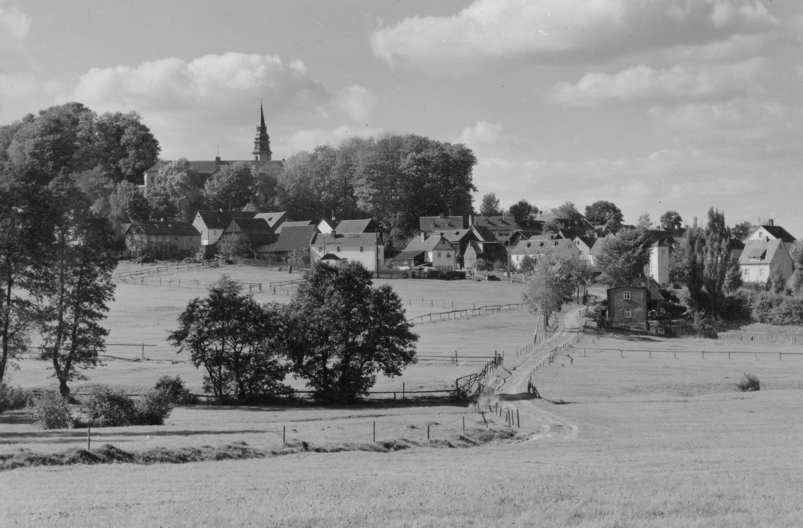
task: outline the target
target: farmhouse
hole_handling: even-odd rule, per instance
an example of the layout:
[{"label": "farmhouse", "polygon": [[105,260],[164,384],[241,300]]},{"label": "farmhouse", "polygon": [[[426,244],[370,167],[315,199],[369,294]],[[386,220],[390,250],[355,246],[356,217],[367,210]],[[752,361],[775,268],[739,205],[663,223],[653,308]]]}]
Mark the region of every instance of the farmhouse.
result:
[{"label": "farmhouse", "polygon": [[182,258],[194,254],[200,246],[200,240],[201,236],[197,229],[187,222],[146,222],[130,224],[124,234],[126,249],[133,256],[148,255],[157,258]]},{"label": "farmhouse", "polygon": [[310,264],[310,245],[314,237],[318,232],[317,227],[311,224],[301,225],[284,226],[278,234],[278,238],[275,242],[257,247],[256,252],[256,257],[275,264],[286,264],[298,266]]},{"label": "farmhouse", "polygon": [[228,226],[233,218],[251,218],[255,216],[256,212],[243,211],[227,212],[211,210],[198,210],[195,216],[192,225],[197,229],[201,236],[200,246],[210,246],[215,244]]},{"label": "farmhouse", "polygon": [[771,240],[780,240],[788,250],[796,240],[787,230],[780,226],[774,224],[774,219],[769,219],[766,224],[762,225],[746,239],[746,242],[753,241],[761,241],[768,242]]},{"label": "farmhouse", "polygon": [[467,226],[463,216],[423,216],[419,218],[419,230],[427,236],[432,234],[437,231],[456,230],[465,229]]},{"label": "farmhouse", "polygon": [[339,222],[333,232],[341,234],[352,234],[375,233],[380,231],[376,222],[370,218],[365,219],[359,219],[343,220]]},{"label": "farmhouse", "polygon": [[270,244],[276,240],[276,236],[270,228],[267,222],[261,218],[250,218],[234,217],[221,235],[218,241],[220,251],[225,254],[255,257],[259,247]]},{"label": "farmhouse", "polygon": [[492,216],[473,215],[469,217],[469,227],[475,227],[483,231],[492,235],[494,241],[507,246],[515,245],[520,239],[526,236],[522,228],[518,225],[513,217],[508,215]]},{"label": "farmhouse", "polygon": [[760,239],[748,239],[738,260],[743,283],[764,284],[772,277],[777,275],[785,281],[793,274],[794,266],[790,255],[781,237],[768,240]]},{"label": "farmhouse", "polygon": [[573,240],[562,238],[552,238],[541,236],[536,236],[525,240],[521,240],[510,252],[510,260],[512,265],[517,268],[521,266],[521,264],[525,257],[529,257],[537,262],[544,258],[551,259],[561,259],[580,258],[580,253]]},{"label": "farmhouse", "polygon": [[315,235],[310,246],[310,261],[314,264],[328,254],[332,255],[345,262],[359,262],[369,271],[375,273],[384,266],[384,244],[380,233],[344,234],[334,232],[329,234],[319,233]]},{"label": "farmhouse", "polygon": [[610,327],[646,331],[648,327],[647,319],[649,295],[646,287],[627,286],[607,289],[607,321]]}]

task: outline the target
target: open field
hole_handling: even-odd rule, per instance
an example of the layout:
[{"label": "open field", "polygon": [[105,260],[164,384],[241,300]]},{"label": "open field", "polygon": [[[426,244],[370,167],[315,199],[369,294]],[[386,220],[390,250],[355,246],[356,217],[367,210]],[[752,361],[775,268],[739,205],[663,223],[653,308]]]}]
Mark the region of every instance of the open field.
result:
[{"label": "open field", "polygon": [[[78,525],[83,526],[223,526],[427,526],[720,527],[803,527],[803,422],[799,419],[803,380],[803,356],[784,353],[801,352],[800,346],[632,336],[583,336],[548,366],[533,372],[533,380],[546,400],[524,399],[525,382],[547,349],[520,356],[513,351],[531,338],[532,316],[523,311],[417,327],[421,354],[484,353],[505,349],[508,381],[499,395],[481,401],[521,411],[523,440],[494,443],[468,449],[419,448],[389,453],[351,452],[328,454],[310,452],[263,459],[146,466],[125,464],[17,469],[0,473],[0,526]],[[428,405],[403,407],[377,404],[353,408],[228,408],[209,406],[176,409],[165,426],[95,429],[94,445],[108,443],[129,450],[242,443],[271,449],[280,445],[282,425],[289,439],[326,444],[371,441],[375,421],[378,441],[403,437],[424,442],[428,423],[433,438],[454,438],[461,433],[463,417],[468,429],[485,427],[482,417],[469,407]],[[197,385],[201,376],[167,348],[145,352],[161,361],[112,361],[89,375],[134,389],[149,386],[162,373],[178,373]],[[0,426],[0,454],[25,448],[42,453],[85,445],[85,430],[43,432],[11,413]],[[400,385],[443,383],[475,367],[469,361],[459,365],[425,363],[409,368],[402,379],[380,380],[377,388],[393,390]],[[134,331],[133,321],[146,316],[164,298],[179,310],[184,303],[165,295],[135,298],[149,287],[121,286],[131,288],[127,316],[116,319],[121,330]],[[40,385],[45,374],[28,361],[12,378],[24,386]],[[739,393],[735,385],[746,371],[759,376],[761,392]],[[406,281],[407,296],[426,296],[433,281]],[[491,427],[505,427],[504,418],[485,412]],[[166,332],[170,325],[155,317],[153,331]],[[566,343],[573,334],[558,334],[552,344]],[[438,283],[451,288],[474,283]]]},{"label": "open field", "polygon": [[[495,444],[460,450],[422,448],[387,454],[361,453],[320,454],[306,453],[277,458],[179,465],[136,466],[128,465],[23,469],[4,473],[0,481],[5,499],[0,509],[0,525],[37,526],[58,522],[86,526],[127,525],[213,526],[217,525],[280,526],[459,526],[702,527],[802,526],[803,510],[799,497],[803,484],[803,426],[799,419],[801,362],[681,356],[678,360],[590,353],[587,357],[562,358],[536,374],[537,385],[546,398],[571,402],[560,406],[543,401],[516,401],[534,431],[550,430],[525,442]],[[759,393],[738,393],[733,386],[745,369],[758,375],[764,385]],[[241,428],[254,427],[269,411],[256,420],[244,410]],[[191,411],[180,411],[176,419],[191,420]],[[442,409],[438,420],[445,422],[452,410]],[[369,416],[361,423],[366,435]],[[564,434],[572,425],[577,434]]]}]

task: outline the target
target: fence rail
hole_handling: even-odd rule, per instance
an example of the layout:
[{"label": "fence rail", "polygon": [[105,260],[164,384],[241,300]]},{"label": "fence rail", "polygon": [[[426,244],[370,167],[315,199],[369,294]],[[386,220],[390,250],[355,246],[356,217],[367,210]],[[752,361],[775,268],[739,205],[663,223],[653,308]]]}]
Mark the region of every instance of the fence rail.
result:
[{"label": "fence rail", "polygon": [[520,303],[502,304],[486,305],[470,308],[440,312],[434,312],[420,315],[407,320],[412,323],[431,323],[449,320],[466,319],[473,317],[496,314],[511,311],[519,310],[526,304]]},{"label": "fence rail", "polygon": [[660,349],[643,349],[608,347],[585,347],[573,346],[574,349],[578,355],[582,353],[583,357],[587,357],[588,353],[599,352],[618,352],[620,358],[624,358],[628,354],[647,354],[649,358],[661,355],[672,355],[674,359],[678,359],[678,357],[684,355],[689,356],[694,355],[698,355],[702,358],[714,356],[727,356],[730,360],[734,356],[754,356],[755,360],[761,357],[773,357],[777,356],[780,361],[784,356],[799,357],[803,357],[803,352],[775,351],[763,351],[711,350]]}]

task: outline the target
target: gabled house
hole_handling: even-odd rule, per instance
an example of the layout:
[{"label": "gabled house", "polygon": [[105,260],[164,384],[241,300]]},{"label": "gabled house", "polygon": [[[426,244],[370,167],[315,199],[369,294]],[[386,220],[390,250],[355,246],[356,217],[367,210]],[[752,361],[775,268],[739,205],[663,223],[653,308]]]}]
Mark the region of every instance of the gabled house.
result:
[{"label": "gabled house", "polygon": [[484,230],[492,235],[496,241],[506,246],[511,246],[516,244],[524,235],[524,230],[518,225],[513,217],[508,215],[492,216],[486,216],[478,215],[469,217],[469,227],[475,227]]},{"label": "gabled house", "polygon": [[257,248],[273,243],[277,237],[263,218],[233,218],[221,235],[218,241],[219,251],[223,254],[234,256],[257,257]]},{"label": "gabled house", "polygon": [[649,242],[648,250],[649,252],[649,259],[648,263],[645,267],[645,276],[649,277],[656,281],[659,285],[663,286],[668,284],[671,264],[671,254],[674,248],[675,240],[672,233],[668,231],[658,230],[650,230],[647,235]]},{"label": "gabled house", "polygon": [[646,287],[626,286],[607,289],[607,322],[610,327],[644,331],[648,330],[648,311],[649,293]]},{"label": "gabled house", "polygon": [[581,237],[579,236],[574,238],[574,243],[579,252],[580,259],[590,265],[594,266],[594,256],[592,249],[598,239],[587,237]]},{"label": "gabled house", "polygon": [[364,266],[369,272],[376,273],[384,266],[384,244],[380,233],[342,234],[334,232],[329,234],[319,233],[315,235],[310,246],[310,259],[313,264],[322,259],[325,255],[330,254],[347,263],[358,262]]},{"label": "gabled house", "polygon": [[207,246],[214,245],[220,237],[233,218],[252,218],[257,213],[248,211],[239,211],[227,212],[212,210],[201,210],[197,211],[192,224],[201,236],[201,246]]},{"label": "gabled house", "polygon": [[743,283],[764,284],[773,276],[778,275],[785,281],[792,275],[794,268],[792,259],[781,237],[768,240],[757,239],[747,240],[738,260]]},{"label": "gabled house", "polygon": [[552,238],[539,236],[520,241],[510,252],[510,262],[515,268],[519,268],[525,257],[529,257],[537,262],[545,258],[551,260],[560,260],[580,257],[580,253],[573,240],[562,238]]},{"label": "gabled house", "polygon": [[257,247],[256,252],[257,258],[263,259],[274,264],[286,264],[298,266],[306,266],[310,264],[310,245],[313,239],[318,232],[316,225],[309,224],[301,225],[284,226],[275,242]]},{"label": "gabled house", "polygon": [[767,223],[758,227],[744,242],[755,241],[763,241],[767,242],[771,240],[780,240],[784,245],[788,252],[797,239],[782,227],[774,224],[774,220],[770,219]]},{"label": "gabled house", "polygon": [[129,225],[124,234],[126,248],[130,255],[135,256],[149,255],[155,258],[163,258],[167,259],[188,257],[192,255],[200,249],[201,236],[197,229],[187,222],[174,222],[154,222],[134,223]]}]

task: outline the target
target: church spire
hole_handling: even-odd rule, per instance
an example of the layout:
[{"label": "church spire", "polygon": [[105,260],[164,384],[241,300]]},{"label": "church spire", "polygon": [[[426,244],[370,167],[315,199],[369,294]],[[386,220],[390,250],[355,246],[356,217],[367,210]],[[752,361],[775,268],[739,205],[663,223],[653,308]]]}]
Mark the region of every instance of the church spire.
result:
[{"label": "church spire", "polygon": [[270,139],[268,134],[264,116],[263,105],[261,100],[260,105],[260,122],[256,130],[256,135],[254,141],[254,148],[253,153],[255,161],[270,161],[272,154],[270,147]]}]

